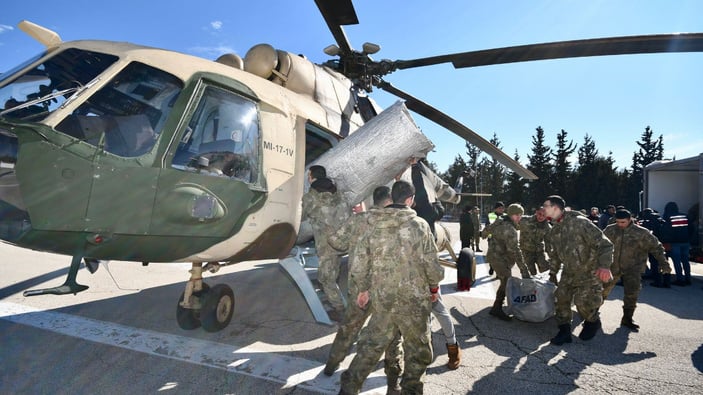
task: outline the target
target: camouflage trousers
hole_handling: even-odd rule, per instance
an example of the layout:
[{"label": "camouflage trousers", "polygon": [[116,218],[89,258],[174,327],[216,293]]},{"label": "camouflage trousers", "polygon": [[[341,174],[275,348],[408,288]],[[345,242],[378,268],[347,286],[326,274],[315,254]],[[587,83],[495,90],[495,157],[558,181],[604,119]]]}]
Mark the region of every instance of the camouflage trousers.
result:
[{"label": "camouflage trousers", "polygon": [[530,251],[521,249],[525,263],[526,264],[531,275],[535,275],[549,270],[549,263],[546,258],[544,251]]},{"label": "camouflage trousers", "polygon": [[[337,333],[331,347],[327,362],[328,365],[338,365],[346,358],[353,344],[359,336],[360,331],[367,319],[371,313],[370,305],[365,309],[359,308],[356,303],[350,302],[345,311],[343,321],[339,326]],[[399,334],[397,335],[385,350],[385,355],[384,364],[387,376],[392,377],[399,377],[402,372],[402,362],[403,356],[401,344],[401,338]],[[349,295],[351,301],[354,295]]]},{"label": "camouflage trousers", "polygon": [[641,274],[638,272],[630,272],[624,273],[613,274],[614,276],[612,280],[603,286],[603,302],[605,301],[612,290],[620,279],[622,279],[624,289],[623,302],[623,307],[626,309],[635,309],[637,300],[641,289]]},{"label": "camouflage trousers", "polygon": [[331,248],[327,249],[323,249],[317,248],[319,263],[317,274],[317,278],[328,301],[333,308],[340,312],[344,311],[345,303],[337,283],[340,271],[341,257],[335,252],[331,251]]},{"label": "camouflage trousers", "polygon": [[[364,381],[376,366],[381,355],[399,334],[402,336],[402,348],[404,356],[402,366],[402,377],[401,386],[403,394],[423,394],[423,380],[427,366],[432,362],[433,354],[429,326],[430,311],[422,312],[415,314],[395,314],[374,311],[367,326],[362,330],[357,347],[357,353],[347,370],[342,373],[340,394],[358,394],[362,387]],[[386,375],[390,378],[388,366],[386,366]]]},{"label": "camouflage trousers", "polygon": [[506,295],[507,280],[512,274],[512,268],[514,264],[507,261],[500,260],[496,258],[492,258],[492,261],[490,262],[490,266],[494,271],[497,279],[499,279],[500,283],[498,290],[496,291],[496,295],[495,304],[502,304],[505,299]]},{"label": "camouflage trousers", "polygon": [[555,314],[558,325],[571,324],[573,316],[571,308],[572,301],[574,303],[580,316],[586,321],[593,322],[598,319],[598,310],[602,304],[603,298],[603,286],[601,281],[594,275],[592,280],[578,282],[561,279],[555,292]]}]

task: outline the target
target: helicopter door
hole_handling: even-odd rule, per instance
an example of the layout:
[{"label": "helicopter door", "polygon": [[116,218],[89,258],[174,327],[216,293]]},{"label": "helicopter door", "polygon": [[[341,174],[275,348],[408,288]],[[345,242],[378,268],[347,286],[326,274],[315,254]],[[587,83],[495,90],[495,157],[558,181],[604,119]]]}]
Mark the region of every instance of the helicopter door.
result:
[{"label": "helicopter door", "polygon": [[260,186],[260,145],[259,114],[256,102],[237,93],[218,86],[203,83],[199,90],[199,102],[190,113],[188,122],[182,133],[170,167],[163,169],[158,182],[155,210],[150,229],[152,234],[177,235],[226,238],[232,235],[241,226],[243,214],[254,206],[263,195],[263,190]]}]

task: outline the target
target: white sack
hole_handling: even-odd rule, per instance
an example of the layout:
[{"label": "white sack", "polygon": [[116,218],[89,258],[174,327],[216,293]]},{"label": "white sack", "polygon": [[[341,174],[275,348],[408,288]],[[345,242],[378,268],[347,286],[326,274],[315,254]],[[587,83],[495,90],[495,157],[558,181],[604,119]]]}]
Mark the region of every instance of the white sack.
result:
[{"label": "white sack", "polygon": [[345,202],[351,207],[357,204],[370,195],[377,186],[390,184],[393,178],[409,167],[408,159],[412,157],[418,158],[425,157],[435,146],[419,129],[411,117],[404,103],[398,101],[372,119],[309,165],[320,165],[326,168],[328,177],[334,181]]},{"label": "white sack", "polygon": [[535,277],[528,279],[523,279],[514,277],[510,277],[507,282],[506,290],[506,294],[508,302],[508,313],[513,314],[515,318],[525,321],[532,322],[541,322],[551,317],[555,314],[555,302],[554,293],[556,289],[556,285],[543,278]]}]

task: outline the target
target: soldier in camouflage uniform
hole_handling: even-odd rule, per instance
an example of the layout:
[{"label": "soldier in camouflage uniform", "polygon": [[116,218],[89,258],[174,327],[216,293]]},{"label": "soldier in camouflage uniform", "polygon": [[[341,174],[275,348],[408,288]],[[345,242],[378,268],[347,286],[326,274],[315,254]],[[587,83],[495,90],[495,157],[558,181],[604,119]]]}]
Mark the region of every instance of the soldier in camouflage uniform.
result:
[{"label": "soldier in camouflage uniform", "polygon": [[472,241],[475,252],[483,252],[479,247],[480,237],[480,227],[479,208],[474,205],[471,211],[471,215],[473,230]]},{"label": "soldier in camouflage uniform", "polygon": [[[330,376],[334,373],[349,352],[361,329],[371,312],[370,308],[361,309],[354,301],[361,290],[357,284],[359,275],[364,274],[368,268],[363,267],[364,262],[358,262],[356,250],[358,246],[357,241],[364,237],[369,228],[369,218],[375,216],[384,207],[392,203],[390,188],[386,186],[376,187],[373,193],[374,206],[370,210],[352,215],[346,223],[327,239],[329,244],[337,250],[348,253],[348,263],[349,269],[347,298],[351,301],[346,307],[343,320],[339,327],[331,348],[324,371],[325,375]],[[402,350],[400,342],[400,333],[385,350],[385,371],[388,381],[388,388],[395,388],[399,386],[402,369]]]},{"label": "soldier in camouflage uniform", "polygon": [[309,220],[312,227],[319,264],[317,277],[328,300],[334,311],[330,314],[332,318],[339,320],[344,310],[344,300],[338,287],[337,280],[339,276],[341,260],[339,253],[328,244],[327,237],[334,232],[335,228],[346,221],[351,212],[346,206],[337,192],[334,183],[327,177],[325,167],[315,165],[310,167],[309,172],[310,189],[302,198],[302,220]]},{"label": "soldier in camouflage uniform", "polygon": [[367,291],[360,292],[357,298],[357,304],[364,309],[370,299],[372,313],[368,324],[361,332],[357,348],[357,353],[348,370],[342,374],[340,394],[357,394],[366,378],[375,367],[381,355],[398,331],[403,335],[404,369],[401,385],[403,393],[423,393],[423,379],[427,366],[432,362],[432,352],[429,319],[433,301],[438,299],[438,285],[444,275],[444,269],[439,265],[434,238],[426,221],[419,217],[410,207],[413,202],[415,189],[409,182],[397,181],[392,188],[393,204],[383,209],[376,215],[370,218],[370,232],[358,241],[357,262],[368,262],[368,272],[359,278],[358,287]]},{"label": "soldier in camouflage uniform", "polygon": [[551,228],[550,222],[546,220],[546,216],[543,207],[536,210],[534,215],[524,217],[520,223],[520,248],[529,271],[532,275],[549,270],[549,263],[546,258],[545,253],[545,236]]},{"label": "soldier in camouflage uniform", "polygon": [[555,307],[559,333],[550,340],[552,344],[561,345],[572,341],[571,329],[572,313],[571,308],[572,300],[579,313],[584,320],[583,328],[579,335],[582,340],[591,340],[601,326],[598,310],[602,303],[603,283],[612,280],[610,269],[613,259],[613,244],[603,235],[602,231],[585,216],[578,212],[565,210],[565,200],[559,196],[553,195],[547,198],[543,205],[546,214],[552,221],[552,228],[547,236],[550,246],[550,280],[557,284],[556,274],[562,269],[561,278],[555,293],[556,302]]},{"label": "soldier in camouflage uniform", "polygon": [[500,281],[500,285],[497,291],[495,301],[492,308],[489,313],[497,318],[508,321],[512,318],[502,311],[502,306],[506,296],[507,279],[511,277],[511,269],[517,263],[523,278],[530,278],[529,272],[522,255],[518,238],[518,229],[524,210],[520,204],[510,204],[506,211],[506,215],[498,218],[488,226],[488,231],[492,239],[486,257],[491,267],[495,272],[497,277]]},{"label": "soldier in camouflage uniform", "polygon": [[621,326],[625,326],[637,333],[639,326],[632,319],[641,286],[641,275],[645,271],[648,254],[652,254],[660,264],[659,268],[667,279],[671,272],[671,268],[666,257],[664,248],[657,238],[647,229],[634,223],[631,214],[628,210],[618,210],[615,214],[615,223],[607,226],[604,233],[614,245],[614,261],[611,269],[614,279],[604,285],[603,300],[605,300],[619,279],[622,278],[624,288],[623,305],[623,317],[621,321]]}]

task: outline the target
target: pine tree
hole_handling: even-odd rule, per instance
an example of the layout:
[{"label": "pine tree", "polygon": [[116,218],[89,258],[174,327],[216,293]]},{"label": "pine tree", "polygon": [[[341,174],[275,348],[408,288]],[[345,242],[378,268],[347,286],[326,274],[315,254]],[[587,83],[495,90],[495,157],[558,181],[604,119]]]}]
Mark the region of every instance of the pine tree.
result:
[{"label": "pine tree", "polygon": [[[518,202],[524,205],[527,197],[526,190],[526,180],[521,177],[521,176],[514,172],[509,172],[507,177],[507,181],[505,193],[506,203],[514,203]],[[516,149],[513,159],[519,163],[520,157]],[[526,211],[529,207],[525,206]],[[533,210],[528,210],[531,212]]]},{"label": "pine tree", "polygon": [[553,193],[558,194],[564,197],[570,196],[572,191],[571,184],[571,180],[572,176],[571,171],[571,165],[569,161],[569,156],[577,149],[572,140],[567,143],[567,133],[563,128],[557,136],[556,152],[553,152],[554,162],[554,170],[552,174],[551,185],[553,189]]},{"label": "pine tree", "polygon": [[528,160],[527,168],[536,175],[539,179],[531,181],[528,187],[528,197],[526,204],[533,206],[539,206],[544,200],[548,196],[552,194],[551,187],[549,183],[551,176],[551,165],[550,161],[551,149],[545,145],[544,131],[541,126],[536,128],[536,133],[532,138],[532,155],[527,154]]}]

